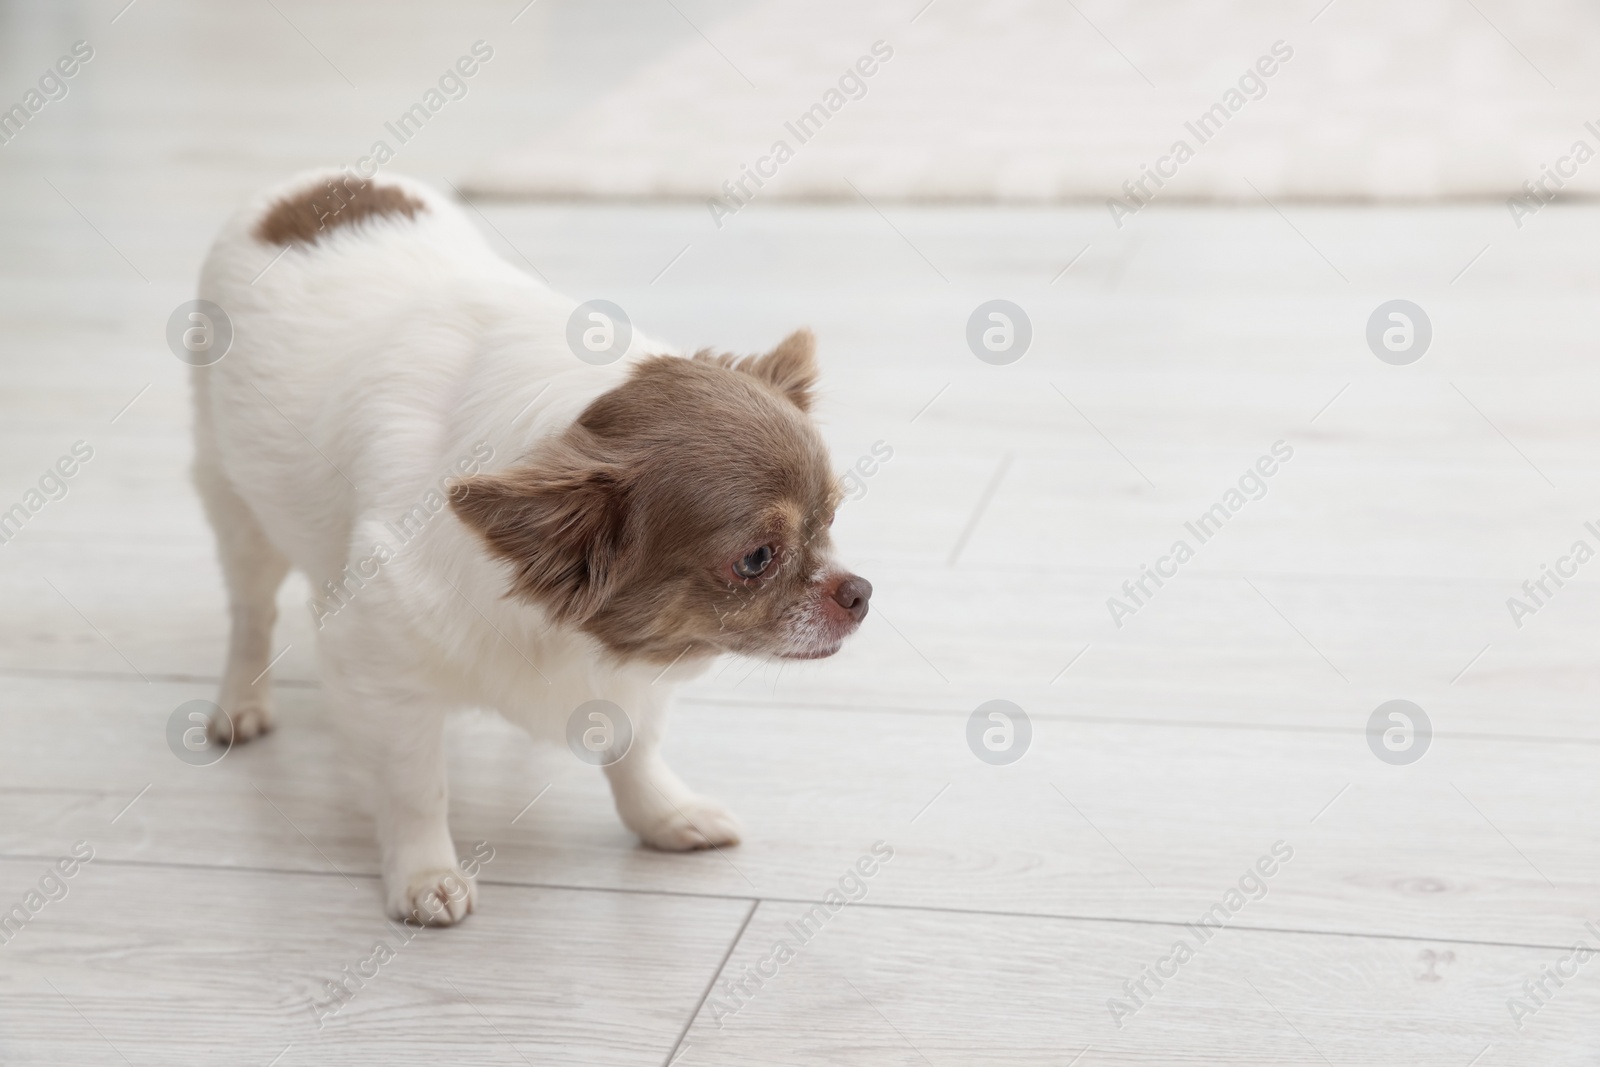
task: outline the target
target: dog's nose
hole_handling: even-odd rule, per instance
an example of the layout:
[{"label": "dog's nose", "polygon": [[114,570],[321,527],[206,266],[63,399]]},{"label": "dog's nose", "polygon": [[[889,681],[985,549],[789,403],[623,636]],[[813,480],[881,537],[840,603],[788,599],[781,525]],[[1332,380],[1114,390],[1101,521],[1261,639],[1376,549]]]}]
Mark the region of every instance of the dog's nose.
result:
[{"label": "dog's nose", "polygon": [[865,579],[854,574],[846,576],[834,586],[830,597],[858,623],[867,616],[869,602],[872,592],[872,585]]}]

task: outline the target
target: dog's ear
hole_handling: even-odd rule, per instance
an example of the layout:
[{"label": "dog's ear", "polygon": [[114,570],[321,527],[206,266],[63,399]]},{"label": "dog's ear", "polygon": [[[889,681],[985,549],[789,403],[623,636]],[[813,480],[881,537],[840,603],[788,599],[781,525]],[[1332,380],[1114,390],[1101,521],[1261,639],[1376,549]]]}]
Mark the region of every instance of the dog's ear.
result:
[{"label": "dog's ear", "polygon": [[815,359],[815,338],[809,329],[801,328],[792,333],[770,352],[761,356],[747,357],[736,364],[735,369],[753,376],[767,383],[783,394],[803,412],[809,413],[814,399],[813,393],[819,374]]},{"label": "dog's ear", "polygon": [[627,488],[625,470],[619,465],[593,460],[573,448],[565,448],[523,466],[494,474],[475,475],[458,481],[450,488],[450,502],[458,518],[481,535],[492,553],[514,565],[514,590],[546,607],[560,621],[580,625],[592,618],[605,604],[618,583],[623,550]]}]

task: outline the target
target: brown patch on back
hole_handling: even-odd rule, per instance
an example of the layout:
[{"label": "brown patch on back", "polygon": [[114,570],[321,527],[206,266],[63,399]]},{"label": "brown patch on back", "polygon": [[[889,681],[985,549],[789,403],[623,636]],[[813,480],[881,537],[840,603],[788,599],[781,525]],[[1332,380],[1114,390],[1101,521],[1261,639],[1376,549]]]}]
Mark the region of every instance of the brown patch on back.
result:
[{"label": "brown patch on back", "polygon": [[266,243],[286,246],[293,243],[312,244],[334,228],[356,225],[369,218],[402,215],[409,219],[427,208],[425,204],[396,186],[377,184],[347,175],[337,179],[328,179],[323,186],[313,186],[279,200],[261,219],[255,230],[256,237]]}]

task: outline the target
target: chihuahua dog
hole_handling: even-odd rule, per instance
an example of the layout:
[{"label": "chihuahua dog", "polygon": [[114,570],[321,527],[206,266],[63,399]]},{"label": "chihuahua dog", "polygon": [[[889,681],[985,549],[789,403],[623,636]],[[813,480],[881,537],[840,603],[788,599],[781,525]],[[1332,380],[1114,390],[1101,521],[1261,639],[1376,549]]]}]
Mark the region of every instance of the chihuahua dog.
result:
[{"label": "chihuahua dog", "polygon": [[291,565],[310,578],[322,676],[374,808],[387,909],[392,917],[452,924],[473,910],[475,891],[450,837],[442,729],[452,711],[491,707],[538,738],[565,743],[607,773],[621,821],[650,847],[680,851],[736,844],[740,828],[724,805],[689,790],[659,755],[664,716],[674,686],[703,673],[718,653],[808,660],[833,655],[866,615],[871,585],[835,562],[829,528],[842,491],[809,413],[817,375],[812,334],[800,329],[763,356],[683,355],[560,295],[497,257],[451,200],[414,181],[317,171],[266,192],[224,226],[203,267],[199,294],[231,337],[221,356],[193,369],[196,484],[216,535],[230,603],[231,635],[212,735],[230,743],[248,741],[273,727],[267,683],[276,592]]}]

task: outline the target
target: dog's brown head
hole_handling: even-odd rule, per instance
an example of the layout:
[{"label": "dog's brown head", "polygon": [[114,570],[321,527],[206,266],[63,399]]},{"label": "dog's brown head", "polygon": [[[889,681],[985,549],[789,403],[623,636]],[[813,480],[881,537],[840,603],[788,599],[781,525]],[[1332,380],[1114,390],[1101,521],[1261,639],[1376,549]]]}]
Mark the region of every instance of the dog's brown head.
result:
[{"label": "dog's brown head", "polygon": [[821,658],[835,653],[866,615],[872,586],[834,563],[829,529],[841,494],[822,441],[808,415],[817,374],[812,334],[802,329],[763,356],[651,357],[636,365],[625,383],[595,399],[565,433],[510,470],[463,479],[450,492],[455,513],[513,568],[513,592],[545,607],[556,619],[590,633],[619,656],[666,663],[691,650],[791,658]]}]

